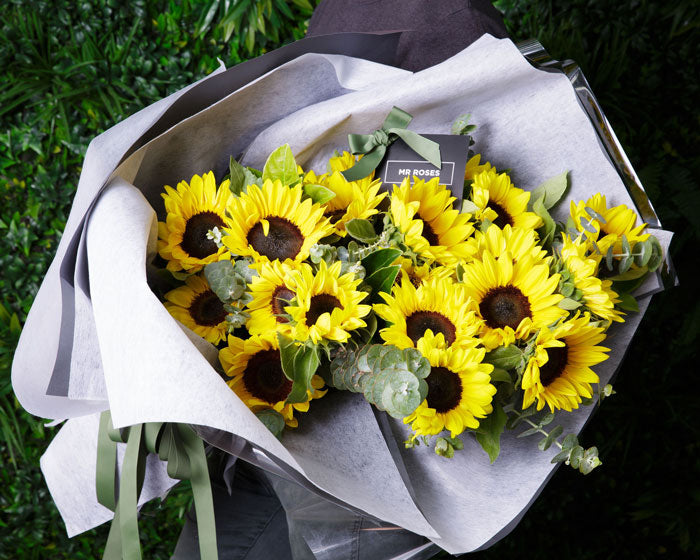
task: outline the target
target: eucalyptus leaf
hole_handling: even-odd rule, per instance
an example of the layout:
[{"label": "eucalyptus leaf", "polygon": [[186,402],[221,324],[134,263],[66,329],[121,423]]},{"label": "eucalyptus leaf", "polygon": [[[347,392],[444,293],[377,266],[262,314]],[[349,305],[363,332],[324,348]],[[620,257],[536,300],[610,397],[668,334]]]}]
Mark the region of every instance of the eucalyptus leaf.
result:
[{"label": "eucalyptus leaf", "polygon": [[475,436],[477,441],[488,455],[491,463],[496,460],[500,452],[500,437],[503,432],[508,418],[500,405],[496,403],[493,408],[493,412],[485,418],[480,420]]},{"label": "eucalyptus leaf", "polygon": [[228,260],[223,260],[206,265],[204,269],[204,273],[208,283],[212,290],[222,302],[228,302],[236,300],[242,296],[245,291],[247,286],[244,278],[235,271],[233,263]]},{"label": "eucalyptus leaf", "polygon": [[258,418],[276,438],[280,439],[285,426],[284,417],[278,412],[272,409],[268,409],[255,413]]},{"label": "eucalyptus leaf", "polygon": [[663,250],[660,243],[656,237],[652,235],[648,239],[652,245],[652,254],[647,264],[648,271],[654,272],[660,267],[664,260]]},{"label": "eucalyptus leaf", "polygon": [[635,253],[634,262],[637,267],[642,267],[647,266],[652,256],[653,251],[652,247],[652,243],[648,240],[634,244],[633,253]]},{"label": "eucalyptus leaf", "polygon": [[364,243],[371,243],[377,240],[377,235],[372,224],[368,220],[356,218],[348,221],[345,226],[348,234],[355,239]]},{"label": "eucalyptus leaf", "polygon": [[568,175],[568,171],[551,178],[544,182],[533,190],[530,198],[531,204],[530,209],[534,208],[534,202],[540,198],[547,211],[557,204],[564,195],[569,185]]},{"label": "eucalyptus leaf", "polygon": [[367,275],[372,275],[375,271],[388,266],[395,262],[398,257],[402,254],[400,250],[391,248],[386,248],[375,251],[364,257],[361,261],[363,267],[365,268]]},{"label": "eucalyptus leaf", "polygon": [[325,204],[334,198],[337,195],[332,190],[322,185],[314,184],[305,184],[303,187],[304,192],[314,203]]},{"label": "eucalyptus leaf", "polygon": [[299,176],[296,163],[291,148],[287,143],[272,152],[268,158],[263,169],[262,177],[263,181],[269,180],[273,181],[278,180],[284,185],[292,185],[299,181]]}]

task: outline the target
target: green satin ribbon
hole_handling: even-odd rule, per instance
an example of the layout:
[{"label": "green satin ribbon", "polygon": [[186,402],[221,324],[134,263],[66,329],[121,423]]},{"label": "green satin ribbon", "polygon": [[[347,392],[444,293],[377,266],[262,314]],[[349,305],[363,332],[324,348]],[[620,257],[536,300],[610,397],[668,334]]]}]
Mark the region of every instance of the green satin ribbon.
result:
[{"label": "green satin ribbon", "polygon": [[349,134],[348,139],[351,152],[356,155],[365,154],[353,167],[341,172],[347,181],[355,181],[368,176],[375,170],[382,160],[389,145],[400,137],[413,150],[423,158],[438,168],[442,166],[439,144],[406,129],[413,117],[408,113],[394,106],[384,122],[382,128],[369,135]]},{"label": "green satin ribbon", "polygon": [[[177,479],[189,479],[191,483],[197,520],[201,560],[218,560],[213,499],[206,457],[203,442],[190,426],[183,424],[161,423],[149,423],[132,426],[120,431],[112,427],[110,411],[106,411],[101,414],[98,438],[98,450],[96,483],[98,502],[115,512],[102,560],[142,560],[137,519],[137,502],[143,486],[147,454],[156,452],[160,459],[167,462],[167,470],[169,477]],[[117,442],[126,443],[117,501],[115,482]]]}]

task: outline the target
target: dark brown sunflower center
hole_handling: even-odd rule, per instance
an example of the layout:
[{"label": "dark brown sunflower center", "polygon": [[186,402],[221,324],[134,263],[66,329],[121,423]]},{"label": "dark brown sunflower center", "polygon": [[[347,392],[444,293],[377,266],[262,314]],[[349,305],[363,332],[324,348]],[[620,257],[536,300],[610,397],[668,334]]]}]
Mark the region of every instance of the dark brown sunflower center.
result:
[{"label": "dark brown sunflower center", "polygon": [[278,260],[282,261],[288,258],[293,259],[297,256],[304,242],[304,237],[298,227],[287,219],[275,216],[266,218],[269,224],[269,231],[267,237],[264,233],[263,227],[260,222],[256,223],[250,230],[247,235],[247,241],[260,255],[264,255],[271,261]]},{"label": "dark brown sunflower center", "polygon": [[461,380],[457,374],[444,367],[432,367],[429,375],[426,380],[428,387],[427,403],[429,407],[434,409],[439,413],[445,413],[455,408],[459,403],[461,398],[462,386]]},{"label": "dark brown sunflower center", "polygon": [[479,305],[482,316],[490,328],[503,328],[508,326],[515,330],[522,320],[527,317],[532,317],[530,305],[528,298],[517,288],[512,286],[492,288],[486,294]]},{"label": "dark brown sunflower center", "polygon": [[423,223],[423,228],[422,235],[428,242],[432,246],[440,245],[438,237],[428,222],[424,220]]},{"label": "dark brown sunflower center", "polygon": [[513,219],[509,213],[499,204],[490,200],[487,206],[498,214],[497,218],[492,222],[497,226],[502,229],[507,225],[513,226]]},{"label": "dark brown sunflower center", "polygon": [[225,226],[221,217],[215,213],[210,211],[206,211],[191,216],[187,221],[181,244],[182,249],[190,256],[199,259],[203,259],[212,254],[217,252],[218,248],[215,242],[207,237],[208,232],[216,227],[221,228]]},{"label": "dark brown sunflower center", "polygon": [[319,317],[324,313],[331,313],[334,308],[343,308],[340,302],[336,297],[329,294],[317,294],[310,299],[310,307],[306,314],[306,323],[309,327],[315,324]]},{"label": "dark brown sunflower center", "polygon": [[274,291],[271,300],[271,305],[273,313],[278,323],[288,323],[288,319],[282,316],[285,312],[284,307],[288,305],[290,300],[294,298],[295,294],[290,290],[284,286],[278,286]]},{"label": "dark brown sunflower center", "polygon": [[344,215],[346,211],[346,209],[336,209],[338,210],[328,211],[324,214],[329,218],[331,223],[334,224],[341,219]]},{"label": "dark brown sunflower center", "polygon": [[279,350],[264,350],[257,353],[250,358],[243,374],[243,379],[245,387],[252,396],[272,404],[285,400],[291,391],[292,382],[285,377],[281,366]]},{"label": "dark brown sunflower center", "polygon": [[224,308],[222,303],[213,291],[208,290],[195,297],[189,308],[189,312],[192,318],[198,325],[205,326],[216,326],[225,320],[227,313]]},{"label": "dark brown sunflower center", "polygon": [[540,378],[542,385],[546,387],[562,374],[567,364],[568,354],[568,346],[556,347],[546,349],[548,360],[544,365],[540,367]]},{"label": "dark brown sunflower center", "polygon": [[416,345],[418,340],[424,336],[425,332],[429,329],[436,335],[441,332],[449,346],[456,340],[456,327],[448,318],[438,312],[428,311],[416,311],[406,318],[407,334]]}]

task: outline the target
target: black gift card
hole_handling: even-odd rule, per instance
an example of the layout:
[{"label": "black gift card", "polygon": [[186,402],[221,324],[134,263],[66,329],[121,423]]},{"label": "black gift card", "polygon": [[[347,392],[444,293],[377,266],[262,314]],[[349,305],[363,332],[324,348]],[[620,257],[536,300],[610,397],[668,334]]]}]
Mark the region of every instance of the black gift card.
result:
[{"label": "black gift card", "polygon": [[436,142],[440,145],[440,150],[442,165],[440,169],[425,160],[410,148],[404,141],[399,138],[389,146],[376,176],[382,180],[385,190],[390,190],[390,185],[399,184],[407,177],[411,178],[415,177],[427,181],[436,177],[440,177],[439,182],[449,188],[457,200],[461,200],[463,195],[464,180],[469,144],[469,135],[451,135],[421,134],[421,136]]}]

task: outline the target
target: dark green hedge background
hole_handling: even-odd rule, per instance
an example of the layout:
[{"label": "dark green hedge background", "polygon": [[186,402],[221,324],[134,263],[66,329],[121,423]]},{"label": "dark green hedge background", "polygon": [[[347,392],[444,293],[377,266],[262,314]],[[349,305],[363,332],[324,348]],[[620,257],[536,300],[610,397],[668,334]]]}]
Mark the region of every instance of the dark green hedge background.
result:
[{"label": "dark green hedge background", "polygon": [[[615,385],[618,394],[606,402],[582,435],[583,445],[599,445],[604,465],[586,478],[567,468],[560,469],[519,525],[507,538],[475,558],[700,558],[700,401],[698,397],[698,334],[700,330],[700,306],[697,292],[700,237],[699,128],[700,18],[696,1],[656,2],[641,0],[498,0],[513,39],[539,38],[556,59],[571,58],[579,62],[648,192],[665,228],[677,232],[671,251],[682,285],[654,298]],[[0,559],[99,559],[106,535],[105,526],[69,541],[39,471],[39,458],[56,431],[22,410],[10,389],[10,365],[20,329],[61,235],[89,140],[132,113],[214,70],[219,57],[229,66],[303,36],[315,0],[235,0],[133,1],[101,0],[7,1],[0,3],[0,264]],[[141,533],[146,558],[168,559],[189,503],[186,488],[177,489],[164,504],[151,503],[142,512]]]}]

